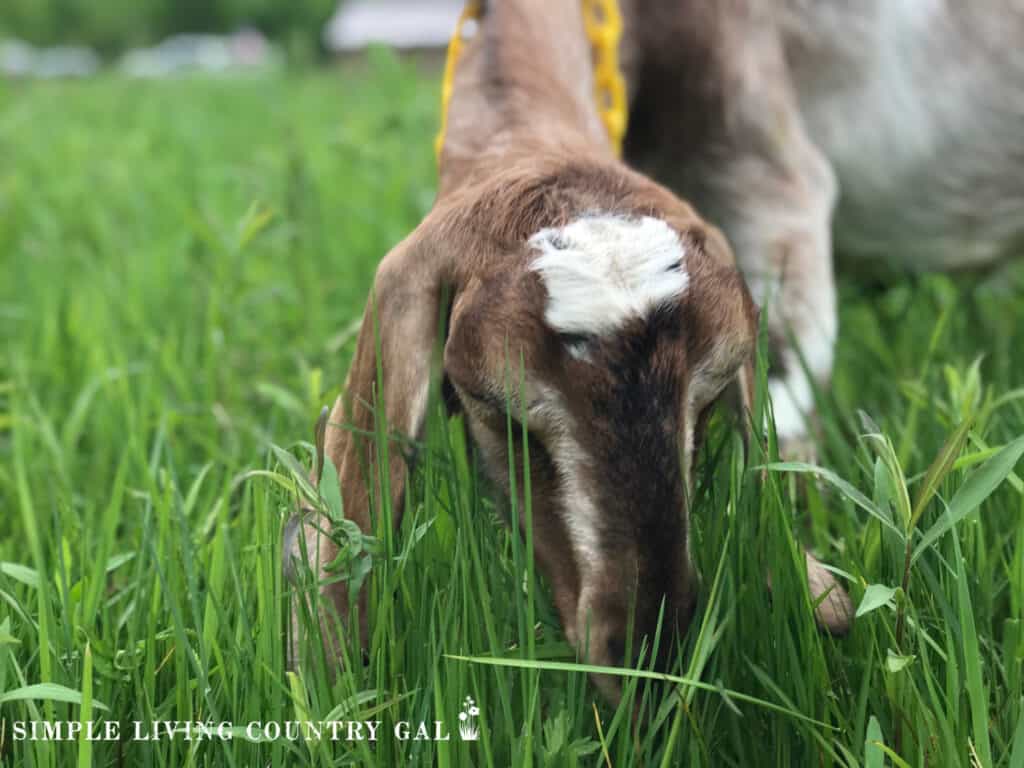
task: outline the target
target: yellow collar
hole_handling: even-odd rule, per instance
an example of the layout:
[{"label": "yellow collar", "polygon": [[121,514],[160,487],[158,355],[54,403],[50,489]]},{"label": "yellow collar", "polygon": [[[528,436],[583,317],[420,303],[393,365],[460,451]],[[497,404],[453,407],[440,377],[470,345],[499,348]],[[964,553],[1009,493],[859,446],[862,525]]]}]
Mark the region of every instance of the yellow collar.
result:
[{"label": "yellow collar", "polygon": [[[593,52],[594,66],[594,95],[599,113],[615,152],[620,155],[627,122],[627,111],[625,81],[619,65],[618,50],[622,29],[622,21],[616,0],[582,0],[584,27]],[[462,29],[466,21],[479,19],[481,9],[479,0],[467,0],[448,45],[442,88],[441,128],[435,140],[435,152],[439,160],[446,134],[448,109],[453,89],[454,72],[463,49]]]}]

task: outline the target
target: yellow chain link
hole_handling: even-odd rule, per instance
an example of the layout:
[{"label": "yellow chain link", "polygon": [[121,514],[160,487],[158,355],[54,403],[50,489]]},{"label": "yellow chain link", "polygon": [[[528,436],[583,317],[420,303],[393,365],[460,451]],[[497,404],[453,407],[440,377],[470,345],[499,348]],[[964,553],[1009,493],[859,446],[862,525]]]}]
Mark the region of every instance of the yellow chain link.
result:
[{"label": "yellow chain link", "polygon": [[[594,64],[594,95],[599,113],[615,152],[620,155],[627,122],[627,109],[625,81],[619,64],[618,49],[622,31],[622,20],[616,0],[581,0],[585,31],[591,46]],[[442,86],[441,128],[435,140],[435,153],[439,160],[446,134],[448,111],[453,89],[454,72],[463,49],[463,26],[469,20],[478,20],[480,15],[480,0],[468,0],[458,20],[448,46]]]},{"label": "yellow chain link", "polygon": [[615,152],[620,155],[627,124],[627,110],[625,81],[620,67],[618,53],[622,30],[622,18],[616,0],[582,0],[585,30],[592,49],[594,61],[594,94],[598,110]]}]

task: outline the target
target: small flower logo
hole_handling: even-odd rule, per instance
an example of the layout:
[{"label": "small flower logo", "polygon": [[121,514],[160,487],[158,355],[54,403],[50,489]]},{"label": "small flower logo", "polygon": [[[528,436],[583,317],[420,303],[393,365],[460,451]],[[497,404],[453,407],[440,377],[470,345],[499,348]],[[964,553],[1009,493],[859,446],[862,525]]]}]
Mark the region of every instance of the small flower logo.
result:
[{"label": "small flower logo", "polygon": [[480,713],[480,711],[475,702],[471,697],[467,696],[464,700],[462,710],[459,715],[460,722],[459,727],[460,738],[465,741],[477,741],[480,735],[479,728],[475,722]]}]

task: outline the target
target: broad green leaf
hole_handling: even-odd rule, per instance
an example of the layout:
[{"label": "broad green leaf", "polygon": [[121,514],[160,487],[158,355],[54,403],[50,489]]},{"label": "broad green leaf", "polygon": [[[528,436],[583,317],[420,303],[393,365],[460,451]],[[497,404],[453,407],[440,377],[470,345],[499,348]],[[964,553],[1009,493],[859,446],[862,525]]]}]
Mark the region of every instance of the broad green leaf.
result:
[{"label": "broad green leaf", "polygon": [[886,668],[889,672],[894,673],[898,672],[902,670],[915,660],[915,655],[903,655],[895,653],[890,648],[887,653]]},{"label": "broad green leaf", "polygon": [[988,460],[998,453],[1001,448],[996,447],[977,451],[963,455],[954,462],[953,470],[957,471],[971,468]]},{"label": "broad green leaf", "polygon": [[873,584],[868,586],[860,604],[856,611],[855,618],[858,618],[886,605],[890,602],[896,593],[898,589],[883,585]]},{"label": "broad green leaf", "polygon": [[777,462],[753,468],[756,470],[764,470],[776,472],[786,472],[815,475],[830,484],[857,505],[877,519],[884,525],[898,535],[901,540],[905,539],[904,532],[894,524],[887,514],[883,514],[868,498],[851,484],[831,471],[821,467],[801,462]]},{"label": "broad green leaf", "polygon": [[134,552],[125,552],[113,556],[109,558],[105,567],[105,572],[110,573],[119,568],[126,563],[134,559],[137,554]]},{"label": "broad green leaf", "polygon": [[915,549],[912,558],[913,563],[928,547],[981,505],[1009,475],[1024,454],[1024,436],[1007,445],[992,458],[970,475],[965,482],[956,492],[945,513],[923,536],[921,541]]},{"label": "broad green leaf", "polygon": [[[987,444],[984,440],[978,437],[976,433],[972,432],[970,438],[972,445],[982,452],[989,451],[994,455],[1005,446],[997,446],[993,448]],[[1024,495],[1024,482],[1015,471],[1011,471],[1006,480],[1018,493]]]},{"label": "broad green leaf", "polygon": [[37,571],[31,568],[16,563],[6,562],[0,562],[0,572],[21,583],[34,588],[39,588],[39,577]]},{"label": "broad green leaf", "polygon": [[866,733],[865,744],[865,768],[883,768],[885,755],[879,745],[884,744],[882,731],[879,723],[876,717],[871,715]]},{"label": "broad green leaf", "polygon": [[[82,704],[82,693],[55,683],[42,683],[17,688],[0,694],[0,704],[12,701],[37,700],[61,702],[79,705]],[[109,708],[94,698],[91,705],[96,709],[105,711]]]}]

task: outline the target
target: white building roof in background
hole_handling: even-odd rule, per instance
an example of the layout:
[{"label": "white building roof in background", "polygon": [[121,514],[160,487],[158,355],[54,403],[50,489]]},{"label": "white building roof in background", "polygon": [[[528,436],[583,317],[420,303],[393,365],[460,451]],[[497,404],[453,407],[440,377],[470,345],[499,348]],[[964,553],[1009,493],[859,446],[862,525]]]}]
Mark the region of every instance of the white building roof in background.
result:
[{"label": "white building roof in background", "polygon": [[464,4],[463,0],[345,0],[324,29],[324,42],[329,51],[348,52],[359,50],[372,43],[380,43],[403,49],[439,48],[447,44]]}]

